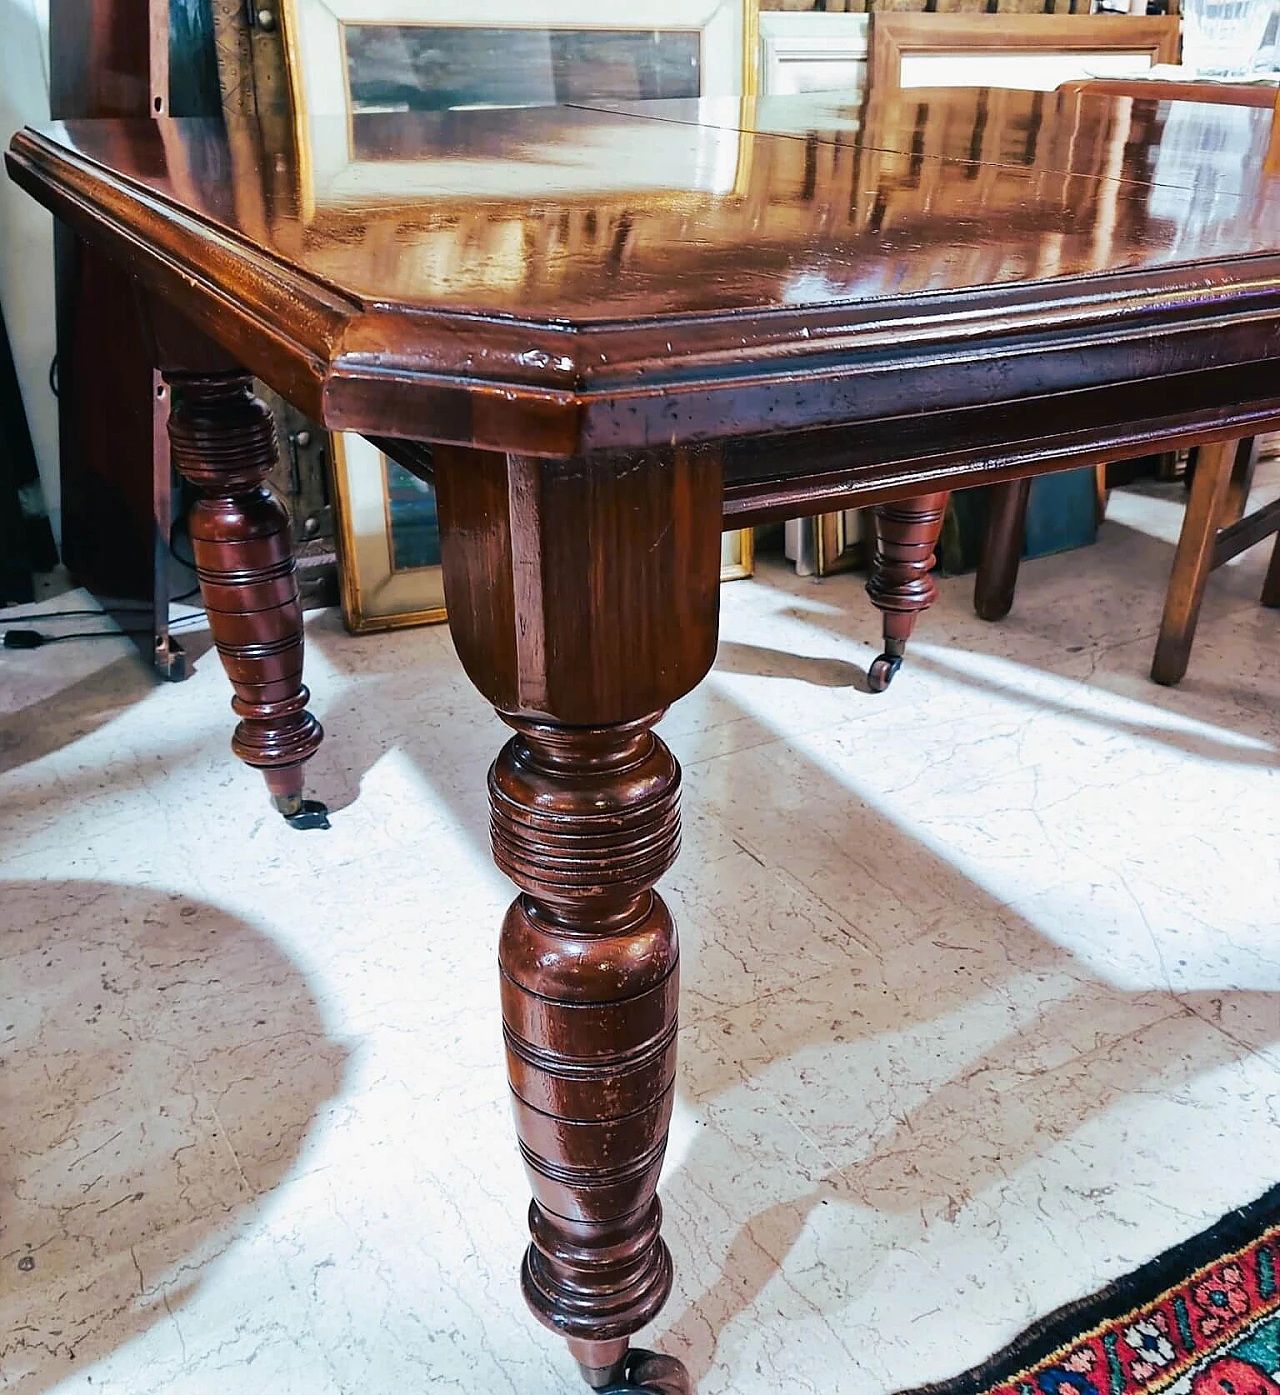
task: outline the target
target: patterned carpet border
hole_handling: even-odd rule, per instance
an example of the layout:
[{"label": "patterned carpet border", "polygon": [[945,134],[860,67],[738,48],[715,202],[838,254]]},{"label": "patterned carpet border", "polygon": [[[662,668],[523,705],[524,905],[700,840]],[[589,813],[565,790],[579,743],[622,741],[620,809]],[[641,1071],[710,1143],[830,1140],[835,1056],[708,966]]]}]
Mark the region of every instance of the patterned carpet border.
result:
[{"label": "patterned carpet border", "polygon": [[1030,1328],[1001,1353],[955,1379],[921,1388],[910,1395],[1164,1395],[1280,1395],[1280,1189],[1279,1185],[1253,1203],[1230,1213],[1214,1226],[1084,1300],[1067,1305]]}]

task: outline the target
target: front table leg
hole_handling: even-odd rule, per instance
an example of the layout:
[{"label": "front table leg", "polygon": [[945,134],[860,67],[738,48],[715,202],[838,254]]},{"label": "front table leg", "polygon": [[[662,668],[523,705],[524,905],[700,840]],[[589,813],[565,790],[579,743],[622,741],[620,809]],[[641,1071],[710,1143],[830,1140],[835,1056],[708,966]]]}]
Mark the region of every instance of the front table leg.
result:
[{"label": "front table leg", "polygon": [[564,1336],[588,1383],[598,1390],[649,1390],[678,1395],[690,1389],[679,1362],[628,1349],[630,1336],[657,1316],[673,1277],[656,1191],[672,1108],[676,1058],[678,947],[672,916],[652,886],[674,861],[679,847],[679,764],[651,728],[665,706],[694,687],[713,661],[717,634],[721,491],[718,455],[707,451],[660,451],[578,460],[543,460],[462,449],[437,449],[436,474],[447,607],[456,647],[471,679],[515,731],[489,773],[493,854],[521,892],[505,917],[499,951],[506,1050],[517,1133],[534,1196],[521,1285],[535,1317]]},{"label": "front table leg", "polygon": [[889,685],[900,666],[917,618],[934,600],[938,591],[931,575],[935,560],[935,551],[950,494],[946,491],[873,507],[874,549],[867,590],[874,605],[883,613],[884,652],[872,663],[867,679],[873,692],[881,692]]},{"label": "front table leg", "polygon": [[656,1316],[672,1287],[671,1257],[659,1234],[661,1209],[656,1192],[672,1107],[676,1054],[678,951],[674,922],[652,884],[674,861],[679,844],[678,765],[645,718],[628,726],[572,729],[511,719],[519,734],[503,749],[490,773],[493,844],[496,863],[523,890],[506,915],[499,948],[505,1040],[517,1131],[534,1194],[529,1217],[532,1240],[522,1267],[523,1292],[536,1317],[565,1336],[590,1385],[609,1384],[626,1353],[628,1336]]},{"label": "front table leg", "polygon": [[252,394],[252,378],[243,372],[193,374],[165,373],[175,397],[168,428],[174,468],[201,492],[190,521],[190,533],[201,590],[215,644],[234,689],[232,708],[240,719],[231,743],[236,756],[262,771],[277,809],[297,826],[323,826],[323,806],[303,802],[303,766],[323,741],[321,725],[306,709],[310,694],[302,682],[303,654],[302,612],[285,506],[264,482],[278,455],[274,423],[268,408]]}]

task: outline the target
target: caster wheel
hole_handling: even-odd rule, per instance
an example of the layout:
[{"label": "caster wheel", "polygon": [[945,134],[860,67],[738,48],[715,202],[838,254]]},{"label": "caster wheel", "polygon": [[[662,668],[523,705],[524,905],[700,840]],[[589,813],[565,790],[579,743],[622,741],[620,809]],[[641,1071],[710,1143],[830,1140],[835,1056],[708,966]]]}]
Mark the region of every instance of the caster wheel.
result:
[{"label": "caster wheel", "polygon": [[894,656],[883,654],[875,658],[868,671],[868,684],[872,692],[878,693],[886,690],[902,664],[902,656]]},{"label": "caster wheel", "polygon": [[596,1395],[694,1395],[693,1385],[686,1370],[680,1361],[675,1358],[639,1349],[633,1349],[627,1352],[621,1379],[599,1391]]}]

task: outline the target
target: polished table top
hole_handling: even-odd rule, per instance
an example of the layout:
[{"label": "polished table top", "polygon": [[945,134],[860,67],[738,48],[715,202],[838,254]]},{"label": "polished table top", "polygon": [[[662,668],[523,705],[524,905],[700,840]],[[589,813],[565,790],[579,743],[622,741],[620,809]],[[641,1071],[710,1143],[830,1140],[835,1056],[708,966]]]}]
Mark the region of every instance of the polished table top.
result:
[{"label": "polished table top", "polygon": [[947,408],[1280,356],[1280,181],[1268,172],[1273,120],[1268,110],[1104,96],[963,89],[885,92],[853,107],[833,96],[620,103],[515,110],[315,116],[294,133],[290,121],[77,121],[15,136],[10,161],[13,176],[160,286],[173,302],[312,414],[335,427],[557,454],[847,423],[916,406]]}]

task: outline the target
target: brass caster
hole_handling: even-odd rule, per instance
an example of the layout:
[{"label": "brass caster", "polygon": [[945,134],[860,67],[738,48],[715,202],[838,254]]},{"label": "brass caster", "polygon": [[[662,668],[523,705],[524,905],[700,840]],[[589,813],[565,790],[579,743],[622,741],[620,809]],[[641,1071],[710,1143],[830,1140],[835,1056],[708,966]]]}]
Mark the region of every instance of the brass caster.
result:
[{"label": "brass caster", "polygon": [[328,830],[331,826],[328,817],[328,808],[323,802],[303,799],[299,796],[273,796],[272,803],[291,828],[303,831],[317,829]]},{"label": "brass caster", "polygon": [[271,800],[273,807],[287,820],[295,816],[301,812],[304,803],[301,793],[272,793]]},{"label": "brass caster", "polygon": [[886,691],[903,662],[902,655],[892,655],[885,653],[877,657],[870,666],[867,677],[868,685],[873,694]]},{"label": "brass caster", "polygon": [[630,1349],[622,1364],[622,1375],[612,1383],[598,1390],[595,1395],[695,1395],[693,1384],[683,1364],[675,1358],[639,1349]]}]

